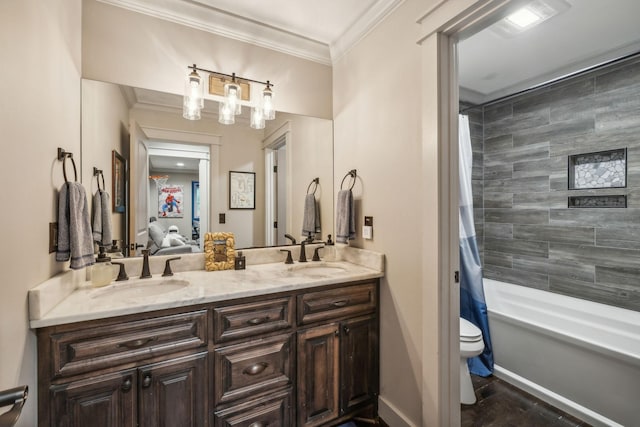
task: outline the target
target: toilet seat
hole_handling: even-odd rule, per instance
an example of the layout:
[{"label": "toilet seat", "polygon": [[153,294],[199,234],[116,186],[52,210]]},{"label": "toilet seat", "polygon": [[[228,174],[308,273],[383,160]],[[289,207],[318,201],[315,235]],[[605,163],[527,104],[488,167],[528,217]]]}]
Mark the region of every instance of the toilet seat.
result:
[{"label": "toilet seat", "polygon": [[476,342],[482,340],[482,333],[480,329],[476,326],[464,318],[460,317],[460,342]]}]

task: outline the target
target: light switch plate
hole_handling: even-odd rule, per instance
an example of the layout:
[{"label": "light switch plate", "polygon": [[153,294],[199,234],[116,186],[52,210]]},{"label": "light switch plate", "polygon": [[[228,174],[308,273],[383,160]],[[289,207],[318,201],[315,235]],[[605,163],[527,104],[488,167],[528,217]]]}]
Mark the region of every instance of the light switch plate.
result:
[{"label": "light switch plate", "polygon": [[367,225],[363,226],[362,234],[364,239],[366,239],[371,240],[373,237],[373,227],[371,226],[365,226]]}]

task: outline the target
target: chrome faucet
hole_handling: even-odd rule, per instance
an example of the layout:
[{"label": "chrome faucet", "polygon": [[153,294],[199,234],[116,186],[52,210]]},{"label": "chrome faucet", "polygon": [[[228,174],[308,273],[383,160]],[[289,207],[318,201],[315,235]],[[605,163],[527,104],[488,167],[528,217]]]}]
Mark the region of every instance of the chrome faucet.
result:
[{"label": "chrome faucet", "polygon": [[149,278],[153,277],[152,276],[150,272],[149,261],[149,256],[150,250],[148,249],[144,249],[140,252],[142,252],[143,258],[142,271],[140,277],[140,279]]}]

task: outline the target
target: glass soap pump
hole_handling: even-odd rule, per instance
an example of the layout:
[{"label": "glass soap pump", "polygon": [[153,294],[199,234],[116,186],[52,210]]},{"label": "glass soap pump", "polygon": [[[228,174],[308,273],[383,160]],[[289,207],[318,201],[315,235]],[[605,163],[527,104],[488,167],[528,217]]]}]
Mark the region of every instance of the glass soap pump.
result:
[{"label": "glass soap pump", "polygon": [[99,248],[99,253],[95,263],[92,267],[91,274],[91,282],[94,287],[101,287],[110,284],[113,279],[113,275],[114,271],[113,266],[111,262],[111,258],[105,254],[104,250],[104,246],[100,245]]}]

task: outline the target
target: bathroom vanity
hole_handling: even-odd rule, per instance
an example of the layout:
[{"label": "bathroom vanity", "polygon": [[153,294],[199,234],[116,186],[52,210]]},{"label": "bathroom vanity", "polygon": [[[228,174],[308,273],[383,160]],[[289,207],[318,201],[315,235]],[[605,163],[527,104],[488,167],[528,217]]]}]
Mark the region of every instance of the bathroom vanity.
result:
[{"label": "bathroom vanity", "polygon": [[[126,284],[111,285],[113,289],[75,289],[39,319],[31,319],[38,336],[39,426],[177,426],[325,426],[336,425],[356,415],[373,419],[377,411],[378,375],[378,293],[383,261],[360,250],[353,250],[352,260],[369,259],[369,267],[346,261],[285,265],[281,262],[247,266],[247,270],[214,272],[186,271],[177,274],[164,283],[183,281],[189,286],[153,295],[153,283],[149,288],[149,296],[131,297]],[[46,294],[44,288],[33,291],[34,302]],[[133,281],[128,289],[145,284]]]}]

